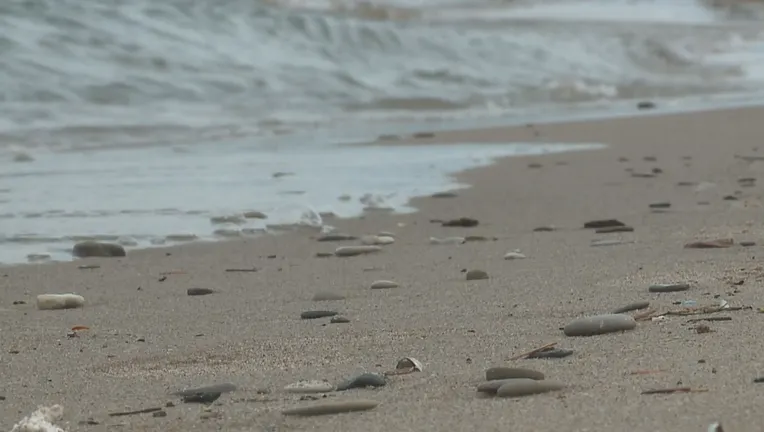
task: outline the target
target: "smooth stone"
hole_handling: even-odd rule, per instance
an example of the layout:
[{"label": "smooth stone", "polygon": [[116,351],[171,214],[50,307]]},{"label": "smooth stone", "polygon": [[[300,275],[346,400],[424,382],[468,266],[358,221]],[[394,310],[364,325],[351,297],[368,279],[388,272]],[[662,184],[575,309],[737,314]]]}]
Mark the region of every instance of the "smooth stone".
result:
[{"label": "smooth stone", "polygon": [[616,227],[609,227],[599,228],[595,230],[595,233],[602,234],[610,233],[627,232],[633,232],[635,228],[628,226],[618,226]]},{"label": "smooth stone", "polygon": [[193,403],[210,404],[215,401],[221,396],[221,392],[197,392],[199,393],[190,394],[182,396],[182,401],[185,403]]},{"label": "smooth stone", "polygon": [[678,283],[674,284],[656,284],[652,285],[648,288],[649,292],[658,293],[676,292],[681,291],[685,291],[689,289],[690,285],[686,283]]},{"label": "smooth stone", "polygon": [[312,301],[337,301],[347,299],[344,295],[339,294],[330,292],[319,292],[313,295]]},{"label": "smooth stone", "polygon": [[599,247],[612,246],[624,244],[633,243],[633,241],[625,241],[610,239],[604,239],[600,240],[596,240],[592,241],[590,245],[593,247]]},{"label": "smooth stone", "polygon": [[330,234],[325,234],[317,238],[317,241],[322,242],[347,241],[354,240],[358,238],[352,235],[340,233],[328,233]]},{"label": "smooth stone", "polygon": [[369,410],[374,408],[379,405],[379,402],[368,400],[350,400],[348,401],[343,401],[325,402],[308,406],[297,407],[283,410],[281,414],[288,416],[313,416],[334,414]]},{"label": "smooth stone", "polygon": [[615,314],[620,314],[649,307],[650,303],[649,301],[640,301],[638,302],[631,303],[616,309],[611,313]]},{"label": "smooth stone", "polygon": [[435,193],[430,196],[433,198],[454,198],[458,196],[456,193],[452,192],[438,192],[440,193]]},{"label": "smooth stone", "polygon": [[399,284],[393,281],[385,280],[379,280],[373,282],[370,287],[372,289],[386,289],[395,288],[399,287]]},{"label": "smooth stone", "polygon": [[307,394],[312,393],[326,393],[334,390],[334,386],[326,381],[310,380],[302,380],[285,386],[284,389],[287,393],[303,393]]},{"label": "smooth stone", "polygon": [[533,229],[533,232],[552,232],[557,230],[557,228],[553,226],[540,226],[542,227],[537,227]]},{"label": "smooth stone", "polygon": [[189,396],[200,393],[225,393],[234,391],[238,388],[236,386],[230,383],[223,383],[219,384],[215,384],[201,387],[182,390],[172,394],[179,396]]},{"label": "smooth stone", "polygon": [[733,246],[734,242],[733,238],[722,238],[724,239],[719,239],[704,241],[698,241],[685,244],[684,248],[693,249],[698,249],[721,248],[727,248]]},{"label": "smooth stone", "polygon": [[464,238],[465,242],[480,242],[492,240],[487,237],[483,236],[467,236]]},{"label": "smooth stone", "polygon": [[503,385],[511,381],[518,379],[524,379],[531,380],[527,378],[516,378],[514,379],[510,379],[494,380],[482,383],[477,386],[477,392],[491,395],[495,395],[498,389]]},{"label": "smooth stone", "polygon": [[532,395],[554,391],[561,390],[565,387],[562,383],[555,381],[548,381],[521,380],[517,379],[506,383],[497,389],[496,396],[499,397],[519,397]]},{"label": "smooth stone", "polygon": [[498,367],[493,367],[486,370],[485,375],[487,381],[510,379],[525,378],[536,380],[544,380],[544,374],[538,371],[524,368]]},{"label": "smooth stone", "polygon": [[568,336],[590,336],[622,331],[631,330],[636,327],[636,322],[633,317],[623,314],[604,314],[576,319],[564,327],[564,334]]},{"label": "smooth stone", "polygon": [[743,241],[739,242],[739,245],[743,247],[751,247],[756,245],[756,243],[752,241]]},{"label": "smooth stone", "polygon": [[519,252],[513,251],[514,252],[509,252],[505,254],[503,258],[506,260],[512,260],[523,259],[528,258],[523,254]]},{"label": "smooth stone", "polygon": [[187,295],[190,296],[199,296],[208,295],[213,293],[215,292],[211,289],[205,288],[191,288],[187,289]]},{"label": "smooth stone", "polygon": [[390,237],[394,239],[395,239],[396,235],[394,233],[387,231],[382,231],[378,233],[377,236],[384,237]]},{"label": "smooth stone", "polygon": [[659,202],[657,203],[653,203],[649,204],[649,208],[654,209],[664,209],[672,207],[670,202]]},{"label": "smooth stone", "polygon": [[245,218],[250,219],[267,219],[267,215],[265,213],[258,211],[248,211],[243,214]]},{"label": "smooth stone", "polygon": [[394,243],[395,239],[393,237],[373,235],[369,235],[361,237],[361,243],[365,245],[388,245]]},{"label": "smooth stone", "polygon": [[430,244],[462,244],[466,242],[466,238],[464,237],[454,237],[442,238],[430,237]]},{"label": "smooth stone", "polygon": [[377,373],[365,373],[349,379],[337,385],[337,391],[343,391],[356,388],[375,387],[381,387],[386,385],[387,381],[385,376]]},{"label": "smooth stone", "polygon": [[73,246],[72,253],[75,256],[80,258],[91,257],[125,257],[126,253],[123,246],[116,244],[91,241],[79,242]]},{"label": "smooth stone", "polygon": [[347,318],[342,316],[335,316],[331,318],[330,323],[335,324],[343,324],[350,323],[350,319]]},{"label": "smooth stone", "polygon": [[556,348],[551,349],[534,353],[527,356],[528,359],[551,359],[568,357],[575,352],[572,350]]},{"label": "smooth stone", "polygon": [[447,227],[474,227],[479,225],[479,221],[475,219],[471,218],[462,217],[462,218],[455,219],[442,222],[442,226]]},{"label": "smooth stone", "polygon": [[338,314],[338,312],[332,311],[305,311],[300,314],[300,319],[315,319],[334,316]]},{"label": "smooth stone", "polygon": [[603,219],[601,220],[597,220],[589,221],[584,224],[584,228],[594,228],[592,229],[619,226],[627,226],[624,223],[616,219]]},{"label": "smooth stone", "polygon": [[340,247],[335,250],[335,255],[339,257],[348,257],[361,255],[374,253],[378,252],[382,250],[382,248],[378,246],[368,245],[361,246],[348,246]]},{"label": "smooth stone", "polygon": [[470,281],[473,280],[480,280],[489,279],[489,275],[485,271],[481,270],[471,270],[466,273],[466,280]]},{"label": "smooth stone", "polygon": [[38,295],[36,299],[38,310],[47,310],[70,309],[83,307],[85,303],[84,297],[74,294],[69,293],[65,294],[46,294]]}]

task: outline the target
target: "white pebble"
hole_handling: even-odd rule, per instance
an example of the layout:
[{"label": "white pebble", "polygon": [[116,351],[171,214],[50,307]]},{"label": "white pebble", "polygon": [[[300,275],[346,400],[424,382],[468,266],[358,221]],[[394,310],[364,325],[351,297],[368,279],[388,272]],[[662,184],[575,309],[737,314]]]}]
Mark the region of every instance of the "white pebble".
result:
[{"label": "white pebble", "polygon": [[517,251],[508,252],[508,253],[504,255],[504,259],[509,260],[521,259],[525,259],[526,255],[523,254],[516,250]]},{"label": "white pebble", "polygon": [[84,307],[85,301],[84,297],[74,294],[43,294],[37,296],[37,306],[39,310],[46,310],[67,309]]},{"label": "white pebble", "polygon": [[361,238],[361,243],[365,245],[388,245],[394,243],[395,239],[393,237],[387,236],[368,235]]}]

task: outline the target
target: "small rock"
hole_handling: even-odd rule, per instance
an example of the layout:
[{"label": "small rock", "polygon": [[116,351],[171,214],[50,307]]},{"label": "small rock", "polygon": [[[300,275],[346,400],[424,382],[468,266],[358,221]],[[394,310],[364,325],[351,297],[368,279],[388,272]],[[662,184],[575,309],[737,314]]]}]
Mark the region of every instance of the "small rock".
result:
[{"label": "small rock", "polygon": [[525,259],[526,255],[523,254],[518,251],[513,251],[505,254],[503,258],[506,260],[510,260]]},{"label": "small rock", "polygon": [[393,237],[383,236],[371,235],[361,237],[361,243],[365,245],[388,245],[394,243],[395,239]]},{"label": "small rock", "polygon": [[326,381],[310,380],[302,380],[295,383],[290,384],[284,387],[284,390],[288,393],[301,393],[305,394],[318,393],[325,393],[334,391],[334,386]]},{"label": "small rock", "polygon": [[68,294],[43,294],[37,296],[37,306],[39,310],[50,310],[65,309],[80,308],[84,306],[86,300],[82,296],[70,293]]},{"label": "small rock", "polygon": [[638,302],[631,303],[616,309],[611,313],[616,314],[620,314],[649,307],[650,301],[640,301]]},{"label": "small rock", "polygon": [[523,368],[499,367],[493,367],[486,370],[485,375],[487,381],[502,380],[509,379],[526,378],[534,380],[543,380],[545,377],[543,373],[534,370]]},{"label": "small rock", "polygon": [[185,396],[189,396],[200,393],[225,393],[234,391],[238,388],[234,385],[229,383],[224,383],[218,384],[196,388],[187,389],[183,390],[173,393],[174,395],[183,397]]},{"label": "small rock", "polygon": [[399,287],[399,284],[393,281],[385,280],[379,280],[373,282],[370,287],[372,289],[388,289],[395,288]]},{"label": "small rock", "polygon": [[380,387],[385,386],[387,382],[385,376],[377,373],[364,373],[349,379],[337,385],[337,391],[343,391],[356,388],[375,387]]},{"label": "small rock", "polygon": [[248,211],[243,214],[244,217],[248,219],[267,219],[267,215],[262,212],[258,211]]},{"label": "small rock", "polygon": [[379,405],[379,402],[368,400],[362,400],[356,399],[356,400],[325,402],[308,406],[296,407],[282,411],[282,414],[288,416],[313,416],[334,414],[359,411],[363,411],[372,409]]},{"label": "small rock", "polygon": [[109,243],[90,241],[86,241],[75,244],[72,250],[73,255],[80,258],[91,257],[125,257],[126,255],[125,249],[121,245]]},{"label": "small rock", "polygon": [[631,175],[632,177],[637,178],[654,178],[656,174],[652,173],[634,172],[632,172]]},{"label": "small rock", "polygon": [[608,227],[618,227],[627,226],[622,222],[615,219],[605,219],[601,220],[595,220],[584,223],[584,228],[591,229],[603,228]]},{"label": "small rock", "polygon": [[193,403],[210,404],[217,400],[221,396],[221,392],[197,392],[199,393],[187,394],[182,396],[182,401],[185,403]]},{"label": "small rock", "polygon": [[320,258],[327,258],[335,256],[335,254],[333,253],[321,252],[317,252],[315,255],[315,257]]},{"label": "small rock", "polygon": [[454,237],[442,238],[431,237],[430,240],[430,244],[462,244],[466,242],[466,238],[462,237]]},{"label": "small rock", "polygon": [[454,198],[458,196],[455,192],[440,192],[431,195],[432,198]]},{"label": "small rock", "polygon": [[490,240],[490,239],[484,236],[468,236],[464,237],[464,242],[481,242]]},{"label": "small rock", "polygon": [[340,233],[328,233],[330,234],[325,234],[315,239],[319,242],[326,242],[347,241],[355,240],[358,238],[352,235]]},{"label": "small rock", "polygon": [[383,249],[379,246],[365,245],[363,246],[348,246],[340,247],[335,250],[335,255],[339,257],[348,257],[369,254],[379,252]]},{"label": "small rock", "polygon": [[442,226],[447,227],[474,227],[478,225],[479,221],[475,219],[463,217],[461,218],[455,219],[442,222]]},{"label": "small rock", "polygon": [[332,317],[338,315],[338,312],[332,311],[323,311],[317,310],[315,311],[305,311],[300,314],[300,318],[306,320],[313,319],[317,319],[327,317]]},{"label": "small rock", "polygon": [[637,109],[642,110],[654,109],[656,106],[654,102],[648,101],[641,101],[637,103]]},{"label": "small rock", "polygon": [[187,295],[190,296],[199,296],[208,295],[213,293],[215,292],[211,289],[205,288],[191,288],[187,289]]},{"label": "small rock", "polygon": [[312,301],[337,301],[347,299],[344,295],[339,294],[330,292],[319,292],[313,295]]},{"label": "small rock", "polygon": [[633,232],[635,228],[628,226],[615,226],[613,227],[607,227],[599,228],[595,230],[595,233],[602,234],[608,233],[629,232]]},{"label": "small rock", "polygon": [[396,370],[407,369],[414,371],[422,371],[423,367],[422,363],[418,360],[412,357],[406,357],[401,359],[397,362],[395,366]]},{"label": "small rock", "polygon": [[732,238],[726,238],[722,239],[719,239],[703,241],[698,241],[685,244],[684,248],[696,249],[719,248],[728,248],[734,245],[734,241]]},{"label": "small rock", "polygon": [[509,382],[513,381],[517,379],[529,379],[527,378],[511,378],[509,379],[493,380],[479,384],[477,387],[477,392],[491,395],[495,395],[499,388],[503,385]]},{"label": "small rock", "polygon": [[685,291],[689,289],[690,285],[686,283],[676,283],[672,284],[656,284],[652,285],[648,288],[649,292],[658,293],[676,292],[681,291]]},{"label": "small rock", "polygon": [[530,354],[526,357],[529,359],[551,359],[568,357],[574,353],[572,350],[556,348],[553,348],[541,351]]},{"label": "small rock", "polygon": [[478,269],[474,270],[471,270],[466,273],[466,279],[467,281],[476,280],[480,280],[489,279],[488,273],[482,270],[476,270]]},{"label": "small rock", "polygon": [[165,417],[167,416],[167,412],[163,410],[161,410],[152,413],[152,417],[158,418]]},{"label": "small rock", "polygon": [[756,245],[756,243],[752,241],[743,241],[739,242],[739,245],[743,247],[751,247]]},{"label": "small rock", "polygon": [[631,330],[636,327],[636,322],[633,317],[623,314],[607,314],[580,318],[573,321],[564,327],[564,334],[568,336],[590,336],[622,331]]},{"label": "small rock", "polygon": [[612,246],[624,244],[633,243],[633,241],[626,241],[611,239],[603,239],[599,240],[594,240],[590,243],[592,247],[597,247]]},{"label": "small rock", "polygon": [[736,196],[732,195],[727,195],[723,197],[723,200],[730,201],[736,201],[740,199]]},{"label": "small rock", "polygon": [[350,319],[347,318],[343,316],[335,316],[331,318],[330,323],[335,324],[341,324],[350,323]]},{"label": "small rock", "polygon": [[527,379],[515,379],[499,387],[496,393],[496,397],[519,397],[561,390],[565,387],[562,383],[555,381],[551,381],[547,380],[539,381]]},{"label": "small rock", "polygon": [[537,227],[533,229],[533,232],[552,232],[557,230],[557,228],[553,226],[540,226],[542,227]]},{"label": "small rock", "polygon": [[657,202],[659,203],[655,203],[649,204],[649,208],[654,209],[666,209],[671,207],[671,203],[669,202]]}]

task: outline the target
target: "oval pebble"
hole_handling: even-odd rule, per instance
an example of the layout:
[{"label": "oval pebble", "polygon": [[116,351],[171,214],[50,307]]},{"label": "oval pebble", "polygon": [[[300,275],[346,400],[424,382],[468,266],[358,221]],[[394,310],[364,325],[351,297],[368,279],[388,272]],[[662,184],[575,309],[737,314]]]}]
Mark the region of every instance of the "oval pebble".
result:
[{"label": "oval pebble", "polygon": [[385,236],[371,235],[361,237],[361,243],[365,245],[388,245],[394,243],[395,239],[393,237]]},{"label": "oval pebble", "polygon": [[317,241],[322,242],[348,241],[357,239],[357,237],[352,235],[340,233],[330,233],[321,236],[317,238]]},{"label": "oval pebble", "polygon": [[527,379],[516,379],[508,382],[499,387],[496,393],[496,397],[519,397],[543,393],[553,391],[560,390],[565,387],[562,383],[555,381],[551,381],[545,380],[539,381]]},{"label": "oval pebble", "polygon": [[573,321],[564,327],[564,334],[568,336],[589,336],[621,331],[631,330],[636,327],[636,322],[633,317],[623,314],[606,314],[581,318]]},{"label": "oval pebble", "polygon": [[486,271],[474,269],[476,270],[471,270],[466,273],[466,279],[467,281],[476,280],[482,280],[489,279],[489,276]]},{"label": "oval pebble", "polygon": [[378,252],[382,250],[382,248],[378,246],[368,245],[362,246],[348,246],[340,247],[335,250],[335,255],[339,257],[348,257],[361,255],[374,253]]},{"label": "oval pebble", "polygon": [[493,367],[486,370],[485,375],[487,381],[522,378],[526,378],[536,380],[544,380],[544,374],[538,371],[524,368],[498,367]]},{"label": "oval pebble", "polygon": [[488,381],[480,384],[477,387],[477,392],[486,394],[495,395],[498,389],[505,384],[519,379],[526,380],[531,380],[528,378],[516,378],[512,379],[505,379]]},{"label": "oval pebble", "polygon": [[343,324],[350,323],[350,319],[347,318],[343,316],[335,316],[331,318],[330,323],[335,324]]},{"label": "oval pebble", "polygon": [[643,309],[649,307],[650,303],[649,301],[637,301],[639,302],[634,302],[618,308],[611,312],[615,314],[620,314],[632,311]]},{"label": "oval pebble", "polygon": [[67,309],[80,308],[84,306],[86,300],[82,296],[70,293],[68,294],[46,294],[38,295],[36,299],[37,306],[39,310],[46,310]]},{"label": "oval pebble", "polygon": [[395,288],[399,287],[399,284],[393,281],[385,280],[379,280],[373,282],[370,287],[372,289],[386,289]]},{"label": "oval pebble", "polygon": [[648,289],[649,292],[658,293],[677,292],[681,291],[685,291],[689,289],[690,285],[686,283],[676,283],[672,284],[657,284],[651,285]]},{"label": "oval pebble", "polygon": [[335,301],[344,300],[346,297],[343,295],[326,291],[321,291],[323,292],[318,292],[313,296],[312,301]]},{"label": "oval pebble", "polygon": [[344,401],[327,402],[311,405],[292,408],[282,411],[282,415],[293,416],[312,416],[333,414],[369,410],[374,408],[379,405],[379,402],[368,400],[350,400]]},{"label": "oval pebble", "polygon": [[332,317],[338,314],[338,312],[332,311],[305,311],[300,314],[300,319],[315,319],[327,317]]},{"label": "oval pebble", "polygon": [[288,393],[325,393],[330,392],[334,390],[334,386],[326,381],[312,380],[304,380],[294,383],[290,384],[284,387],[284,390]]},{"label": "oval pebble", "polygon": [[200,296],[212,294],[214,292],[212,289],[206,288],[190,288],[188,289],[187,290],[187,295],[190,296]]},{"label": "oval pebble", "polygon": [[527,256],[519,252],[513,251],[514,252],[509,252],[504,255],[504,259],[506,260],[510,260],[525,259],[526,257]]},{"label": "oval pebble", "polygon": [[344,381],[337,386],[337,391],[343,391],[356,388],[375,387],[381,387],[386,385],[387,381],[385,376],[377,373],[364,373]]}]

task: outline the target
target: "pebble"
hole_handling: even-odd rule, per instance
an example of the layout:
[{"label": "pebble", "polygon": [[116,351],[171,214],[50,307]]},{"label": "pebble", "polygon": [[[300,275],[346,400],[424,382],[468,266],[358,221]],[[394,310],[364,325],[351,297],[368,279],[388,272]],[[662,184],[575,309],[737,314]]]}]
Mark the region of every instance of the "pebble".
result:
[{"label": "pebble", "polygon": [[392,237],[387,236],[371,235],[361,237],[361,243],[365,245],[388,245],[394,243],[395,239]]},{"label": "pebble", "polygon": [[348,257],[361,255],[374,253],[378,252],[382,250],[382,248],[378,246],[368,245],[362,246],[348,246],[340,247],[335,250],[335,255],[339,257]]},{"label": "pebble", "polygon": [[432,198],[454,198],[458,196],[455,192],[440,192],[431,195]]},{"label": "pebble", "polygon": [[317,292],[312,299],[314,301],[337,301],[347,299],[344,295],[339,294],[330,292]]},{"label": "pebble", "polygon": [[349,234],[337,233],[328,233],[330,234],[325,234],[317,238],[317,241],[322,242],[348,241],[355,240],[357,239],[357,237]]},{"label": "pebble", "polygon": [[653,203],[649,204],[649,208],[654,209],[664,209],[672,207],[670,202],[659,202],[657,203]]},{"label": "pebble", "polygon": [[455,219],[442,222],[442,226],[447,227],[474,227],[479,225],[479,221],[475,219],[471,218],[462,217],[462,218]]},{"label": "pebble", "polygon": [[335,324],[341,324],[350,323],[350,319],[347,318],[343,316],[335,316],[331,318],[330,323]]},{"label": "pebble", "polygon": [[372,289],[386,289],[395,288],[399,287],[399,284],[393,281],[385,280],[379,280],[373,282],[370,287]]},{"label": "pebble", "polygon": [[612,246],[631,243],[635,243],[632,241],[626,241],[611,239],[603,239],[601,240],[594,240],[591,242],[591,246],[594,247]]},{"label": "pebble", "polygon": [[72,250],[73,255],[80,258],[91,257],[125,257],[126,255],[125,249],[121,245],[109,243],[90,241],[86,241],[75,244]]},{"label": "pebble", "polygon": [[372,409],[379,405],[379,402],[368,400],[364,400],[356,399],[356,400],[325,402],[312,405],[292,408],[282,411],[282,414],[288,416],[313,416],[333,414],[368,410]]},{"label": "pebble", "polygon": [[211,289],[205,288],[191,288],[187,289],[187,295],[190,296],[199,296],[208,295],[213,293],[215,292]]},{"label": "pebble", "polygon": [[267,215],[265,213],[258,211],[248,211],[243,214],[245,218],[250,219],[267,219]]},{"label": "pebble", "polygon": [[[487,237],[483,236],[467,236],[464,238],[465,242],[480,242],[492,240]],[[493,241],[498,240],[494,236]]]},{"label": "pebble", "polygon": [[288,393],[302,393],[306,394],[315,393],[325,393],[334,391],[334,386],[326,381],[312,380],[302,380],[295,383],[290,384],[284,387],[284,390]]},{"label": "pebble", "polygon": [[635,228],[628,226],[616,226],[614,227],[607,227],[599,228],[595,230],[595,233],[602,234],[608,233],[629,232],[633,232]]},{"label": "pebble", "polygon": [[592,229],[603,228],[607,227],[626,226],[624,223],[616,219],[604,219],[600,220],[595,220],[584,223],[584,228]]},{"label": "pebble", "polygon": [[649,292],[658,293],[676,292],[681,291],[685,291],[689,289],[690,285],[686,283],[677,283],[673,284],[657,284],[651,285],[648,289]]},{"label": "pebble", "polygon": [[466,238],[462,237],[454,237],[442,238],[430,237],[430,244],[462,244],[466,242]]},{"label": "pebble", "polygon": [[734,245],[734,241],[732,238],[726,238],[722,239],[719,239],[703,241],[698,241],[685,244],[684,248],[697,249],[720,248],[728,248]]},{"label": "pebble", "polygon": [[537,352],[528,355],[527,358],[530,359],[545,359],[562,358],[567,357],[573,354],[573,350],[564,349],[556,348],[546,350]]},{"label": "pebble", "polygon": [[590,336],[622,331],[631,330],[636,327],[636,322],[633,317],[623,314],[606,314],[580,318],[573,321],[564,327],[564,334],[568,336]]},{"label": "pebble", "polygon": [[533,232],[552,232],[557,230],[557,228],[553,226],[540,226],[542,227],[537,227],[533,229]]},{"label": "pebble", "polygon": [[198,392],[193,394],[189,394],[182,396],[182,401],[185,403],[195,403],[210,404],[215,401],[221,396],[221,392]]},{"label": "pebble", "polygon": [[639,302],[634,302],[621,307],[616,309],[611,313],[615,314],[620,314],[649,307],[650,303],[649,301],[637,301]]},{"label": "pebble", "polygon": [[756,245],[756,243],[752,241],[743,241],[739,242],[739,245],[743,247],[751,247]]},{"label": "pebble", "polygon": [[527,378],[517,378],[513,379],[494,380],[482,383],[477,386],[477,392],[482,393],[493,395],[495,395],[498,389],[503,385],[509,382],[513,381],[517,379],[529,379]]},{"label": "pebble", "polygon": [[513,251],[505,254],[503,258],[506,260],[510,260],[523,259],[528,258],[523,254],[518,251]]},{"label": "pebble", "polygon": [[489,275],[485,271],[475,269],[477,270],[469,270],[466,274],[466,280],[470,281],[473,280],[480,280],[489,279]]},{"label": "pebble", "polygon": [[356,388],[375,387],[381,387],[387,385],[386,377],[383,375],[375,373],[364,373],[344,381],[337,386],[337,391],[343,391]]},{"label": "pebble", "polygon": [[225,393],[234,391],[238,388],[236,386],[230,383],[223,383],[219,384],[215,384],[201,387],[182,390],[172,394],[179,396],[188,396],[200,393]]},{"label": "pebble", "polygon": [[532,395],[554,391],[561,390],[565,387],[561,382],[547,380],[539,381],[527,379],[516,379],[508,382],[499,387],[496,393],[496,397],[519,397]]},{"label": "pebble", "polygon": [[541,372],[530,369],[522,368],[500,367],[493,367],[486,370],[485,375],[487,381],[502,380],[508,379],[525,378],[536,380],[543,380],[545,376]]},{"label": "pebble", "polygon": [[37,296],[37,306],[39,310],[50,310],[65,309],[80,308],[84,306],[86,300],[82,296],[70,293],[68,294],[43,294]]},{"label": "pebble", "polygon": [[301,313],[300,316],[301,319],[315,319],[334,316],[338,315],[338,312],[332,311],[323,311],[317,310],[315,311],[306,311]]},{"label": "pebble", "polygon": [[632,172],[631,176],[637,178],[651,178],[655,177],[655,174],[653,173],[636,172]]}]

